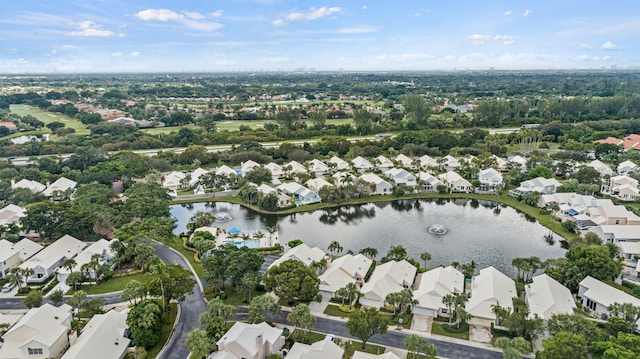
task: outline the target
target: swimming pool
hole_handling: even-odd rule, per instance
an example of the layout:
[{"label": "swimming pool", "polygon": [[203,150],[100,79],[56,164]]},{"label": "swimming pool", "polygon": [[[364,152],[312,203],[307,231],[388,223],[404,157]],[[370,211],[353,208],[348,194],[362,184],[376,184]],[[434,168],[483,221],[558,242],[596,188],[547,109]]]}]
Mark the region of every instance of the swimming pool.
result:
[{"label": "swimming pool", "polygon": [[225,244],[230,244],[234,245],[239,248],[245,246],[249,248],[258,248],[260,247],[260,243],[258,239],[251,239],[253,240],[239,241],[225,242]]}]

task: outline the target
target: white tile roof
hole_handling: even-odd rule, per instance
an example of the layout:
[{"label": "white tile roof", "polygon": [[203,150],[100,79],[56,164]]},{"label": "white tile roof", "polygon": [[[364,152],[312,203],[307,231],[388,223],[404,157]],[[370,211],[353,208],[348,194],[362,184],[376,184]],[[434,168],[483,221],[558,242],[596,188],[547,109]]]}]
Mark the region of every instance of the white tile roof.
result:
[{"label": "white tile roof", "polygon": [[339,289],[344,287],[349,283],[356,283],[355,277],[359,273],[363,279],[372,264],[372,260],[361,254],[354,255],[348,254],[332,261],[326,270],[319,276],[320,282],[320,290],[334,293]]},{"label": "white tile roof", "polygon": [[411,286],[417,270],[415,266],[405,260],[400,261],[390,261],[382,264],[376,267],[369,280],[363,286],[361,290],[364,297],[374,300],[384,300],[388,294],[398,292],[404,289],[404,285]]},{"label": "white tile roof", "polygon": [[345,170],[350,169],[350,166],[348,162],[338,157],[334,156],[328,161],[331,163],[335,163],[336,165],[336,169],[339,170]]},{"label": "white tile roof", "polygon": [[312,248],[307,245],[303,243],[290,249],[282,255],[282,256],[272,263],[270,267],[276,266],[285,261],[289,259],[294,259],[299,261],[308,266],[315,262],[322,260],[327,254],[319,248],[315,247]]},{"label": "white tile roof", "polygon": [[12,204],[10,204],[0,210],[0,225],[5,225],[13,223],[18,223],[20,219],[25,216],[25,209],[19,206]]},{"label": "white tile roof", "polygon": [[577,306],[569,289],[565,287],[554,279],[545,274],[537,276],[533,277],[533,283],[525,285],[525,295],[526,301],[529,306],[531,316],[537,315],[539,317],[546,320],[554,315],[563,314],[573,314],[573,309]]},{"label": "white tile roof", "polygon": [[55,191],[64,191],[76,189],[75,188],[78,183],[65,177],[60,177],[59,179],[49,185],[43,192],[44,195],[48,197],[53,196]]},{"label": "white tile roof", "polygon": [[422,273],[417,290],[413,292],[415,300],[418,300],[418,306],[431,309],[436,309],[443,308],[442,298],[448,294],[459,294],[464,292],[464,276],[462,273],[451,266],[445,268],[441,267],[435,268],[429,271]]},{"label": "white tile roof", "polygon": [[[105,239],[101,239],[87,247],[79,254],[74,258],[76,264],[72,271],[81,271],[81,267],[85,264],[90,262],[93,255],[97,254],[101,255],[103,259],[100,263],[104,263],[104,260],[112,258],[114,254],[111,248],[112,241],[109,241]],[[57,271],[60,273],[71,273],[67,268],[62,267]]]},{"label": "white tile roof", "polygon": [[[274,328],[264,322],[256,324],[249,324],[241,322],[236,322],[224,335],[216,344],[220,346],[221,344],[227,346],[233,342],[243,349],[250,357],[254,357],[257,353],[256,342],[256,338],[261,334],[263,342],[268,342],[273,345],[279,338],[282,334],[282,329]],[[243,353],[233,353],[242,355]],[[217,359],[218,357],[213,356]]]},{"label": "white tile roof", "polygon": [[392,352],[384,352],[386,353],[376,355],[359,351],[355,351],[352,357],[352,359],[401,359],[401,358]]},{"label": "white tile roof", "polygon": [[30,190],[35,193],[38,193],[43,191],[47,188],[46,187],[45,185],[39,182],[26,179],[23,179],[12,185],[12,188],[25,188]]},{"label": "white tile roof", "polygon": [[54,242],[25,262],[20,265],[20,268],[33,268],[40,266],[46,269],[50,269],[54,264],[64,257],[66,259],[74,257],[81,252],[81,251],[87,244],[69,235],[65,235]]},{"label": "white tile roof", "polygon": [[314,343],[310,345],[296,342],[291,348],[286,358],[291,359],[320,359],[341,358],[344,354],[344,350],[328,338]]},{"label": "white tile roof", "polygon": [[124,354],[131,340],[124,337],[125,331],[128,327],[126,323],[128,310],[121,312],[112,310],[104,314],[98,314],[93,316],[83,329],[76,343],[63,355],[61,359],[120,359]]},{"label": "white tile roof", "polygon": [[512,298],[517,296],[515,282],[511,279],[493,267],[481,269],[479,274],[472,279],[471,296],[466,305],[466,311],[476,317],[488,319],[495,319],[495,315],[492,312],[492,305],[499,304],[502,308],[513,309]]},{"label": "white tile roof", "polygon": [[586,290],[582,296],[590,299],[606,307],[607,307],[617,302],[621,304],[626,303],[632,304],[636,306],[640,306],[640,299],[630,295],[620,290],[602,282],[590,276],[587,276],[578,284],[582,287],[586,288]]},{"label": "white tile roof", "polygon": [[364,174],[358,178],[366,182],[372,183],[377,185],[377,184],[385,182],[389,183],[377,175],[372,173],[366,173],[368,174]]},{"label": "white tile roof", "polygon": [[38,244],[27,238],[23,238],[23,239],[13,245],[13,249],[14,248],[20,251],[20,257],[22,261],[25,261],[40,251],[44,248],[42,245]]}]

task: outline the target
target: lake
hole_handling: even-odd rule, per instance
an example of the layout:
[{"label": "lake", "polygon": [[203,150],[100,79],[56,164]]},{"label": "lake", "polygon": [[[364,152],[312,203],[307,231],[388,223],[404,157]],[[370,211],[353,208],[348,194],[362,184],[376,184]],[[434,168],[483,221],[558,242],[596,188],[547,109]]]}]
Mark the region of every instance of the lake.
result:
[{"label": "lake", "polygon": [[[550,232],[533,219],[509,207],[492,202],[466,199],[411,199],[346,206],[281,216],[260,214],[235,204],[225,203],[200,203],[171,206],[171,213],[177,220],[176,233],[186,232],[186,224],[192,215],[202,210],[216,213],[225,212],[231,216],[231,220],[221,223],[215,222],[213,226],[227,229],[235,226],[244,231],[264,230],[268,226],[277,225],[281,244],[298,238],[311,247],[316,246],[326,251],[330,242],[336,240],[347,250],[356,252],[365,247],[374,247],[378,249],[379,257],[383,256],[391,246],[403,245],[411,257],[419,260],[420,253],[427,251],[433,256],[428,266],[448,265],[452,262],[466,263],[475,260],[479,269],[491,265],[507,274],[515,276],[515,269],[511,267],[511,260],[516,257],[538,256],[542,259],[562,257],[565,251],[560,245],[561,237],[554,235],[553,244],[549,244],[544,237]],[[443,226],[447,234],[429,234],[429,228]]]}]

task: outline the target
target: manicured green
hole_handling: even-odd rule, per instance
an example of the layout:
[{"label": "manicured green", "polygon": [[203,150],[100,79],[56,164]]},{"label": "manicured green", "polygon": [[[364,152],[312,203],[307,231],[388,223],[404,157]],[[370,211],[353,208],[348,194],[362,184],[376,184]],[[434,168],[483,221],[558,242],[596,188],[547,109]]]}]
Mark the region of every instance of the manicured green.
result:
[{"label": "manicured green", "polygon": [[182,254],[189,262],[192,266],[198,276],[201,278],[204,276],[203,271],[202,265],[195,260],[194,256],[194,252],[189,251],[182,246],[182,242],[180,238],[175,235],[172,239],[163,241],[163,244],[176,250]]},{"label": "manicured green", "polygon": [[[78,290],[86,291],[85,292],[90,295],[95,294],[101,294],[114,292],[123,290],[125,288],[126,284],[133,280],[136,280],[144,284],[149,278],[149,274],[143,273],[128,276],[114,277],[106,281],[96,285],[95,284],[79,286]],[[72,288],[65,294],[71,295],[75,292]]]},{"label": "manicured green", "polygon": [[40,129],[31,131],[19,132],[15,132],[6,136],[0,137],[0,141],[4,140],[8,140],[14,138],[31,135],[39,135],[52,132],[47,128],[42,128],[44,129]]},{"label": "manicured green", "polygon": [[361,349],[361,342],[356,340],[348,340],[346,343],[344,348],[345,350],[343,357],[343,359],[347,359],[352,357],[355,351],[362,351],[368,353],[377,355],[385,352],[386,348],[384,347],[368,343],[366,345],[365,350]]},{"label": "manicured green", "polygon": [[347,313],[340,310],[338,306],[334,305],[327,305],[327,306],[323,313],[329,315],[339,317],[343,317],[347,318],[352,313]]},{"label": "manicured green", "polygon": [[10,111],[15,114],[20,116],[31,115],[46,124],[53,122],[60,122],[64,123],[66,128],[71,128],[75,130],[75,135],[88,135],[90,132],[87,127],[78,120],[60,113],[54,113],[45,111],[35,106],[25,105],[10,105]]},{"label": "manicured green", "polygon": [[454,338],[465,340],[469,340],[469,332],[467,331],[460,333],[452,333],[448,332],[444,329],[443,324],[433,322],[432,327],[431,333],[433,334],[451,337]]},{"label": "manicured green", "polygon": [[177,315],[177,303],[170,303],[170,312],[166,313],[163,319],[163,325],[161,331],[161,335],[159,340],[157,344],[150,348],[147,352],[147,358],[149,359],[156,358],[161,349],[165,345],[169,338],[172,332],[174,324],[175,324]]}]

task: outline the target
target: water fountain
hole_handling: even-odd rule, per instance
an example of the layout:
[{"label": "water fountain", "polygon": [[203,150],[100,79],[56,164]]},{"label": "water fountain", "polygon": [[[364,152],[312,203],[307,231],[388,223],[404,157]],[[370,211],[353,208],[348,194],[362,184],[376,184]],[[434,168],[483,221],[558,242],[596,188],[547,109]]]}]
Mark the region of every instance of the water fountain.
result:
[{"label": "water fountain", "polygon": [[221,222],[226,222],[232,220],[232,218],[228,213],[224,212],[219,212],[214,214],[215,218],[216,218],[216,222],[223,223]]},{"label": "water fountain", "polygon": [[443,225],[437,224],[432,224],[427,230],[430,234],[439,235],[443,235],[447,233],[448,231]]}]

